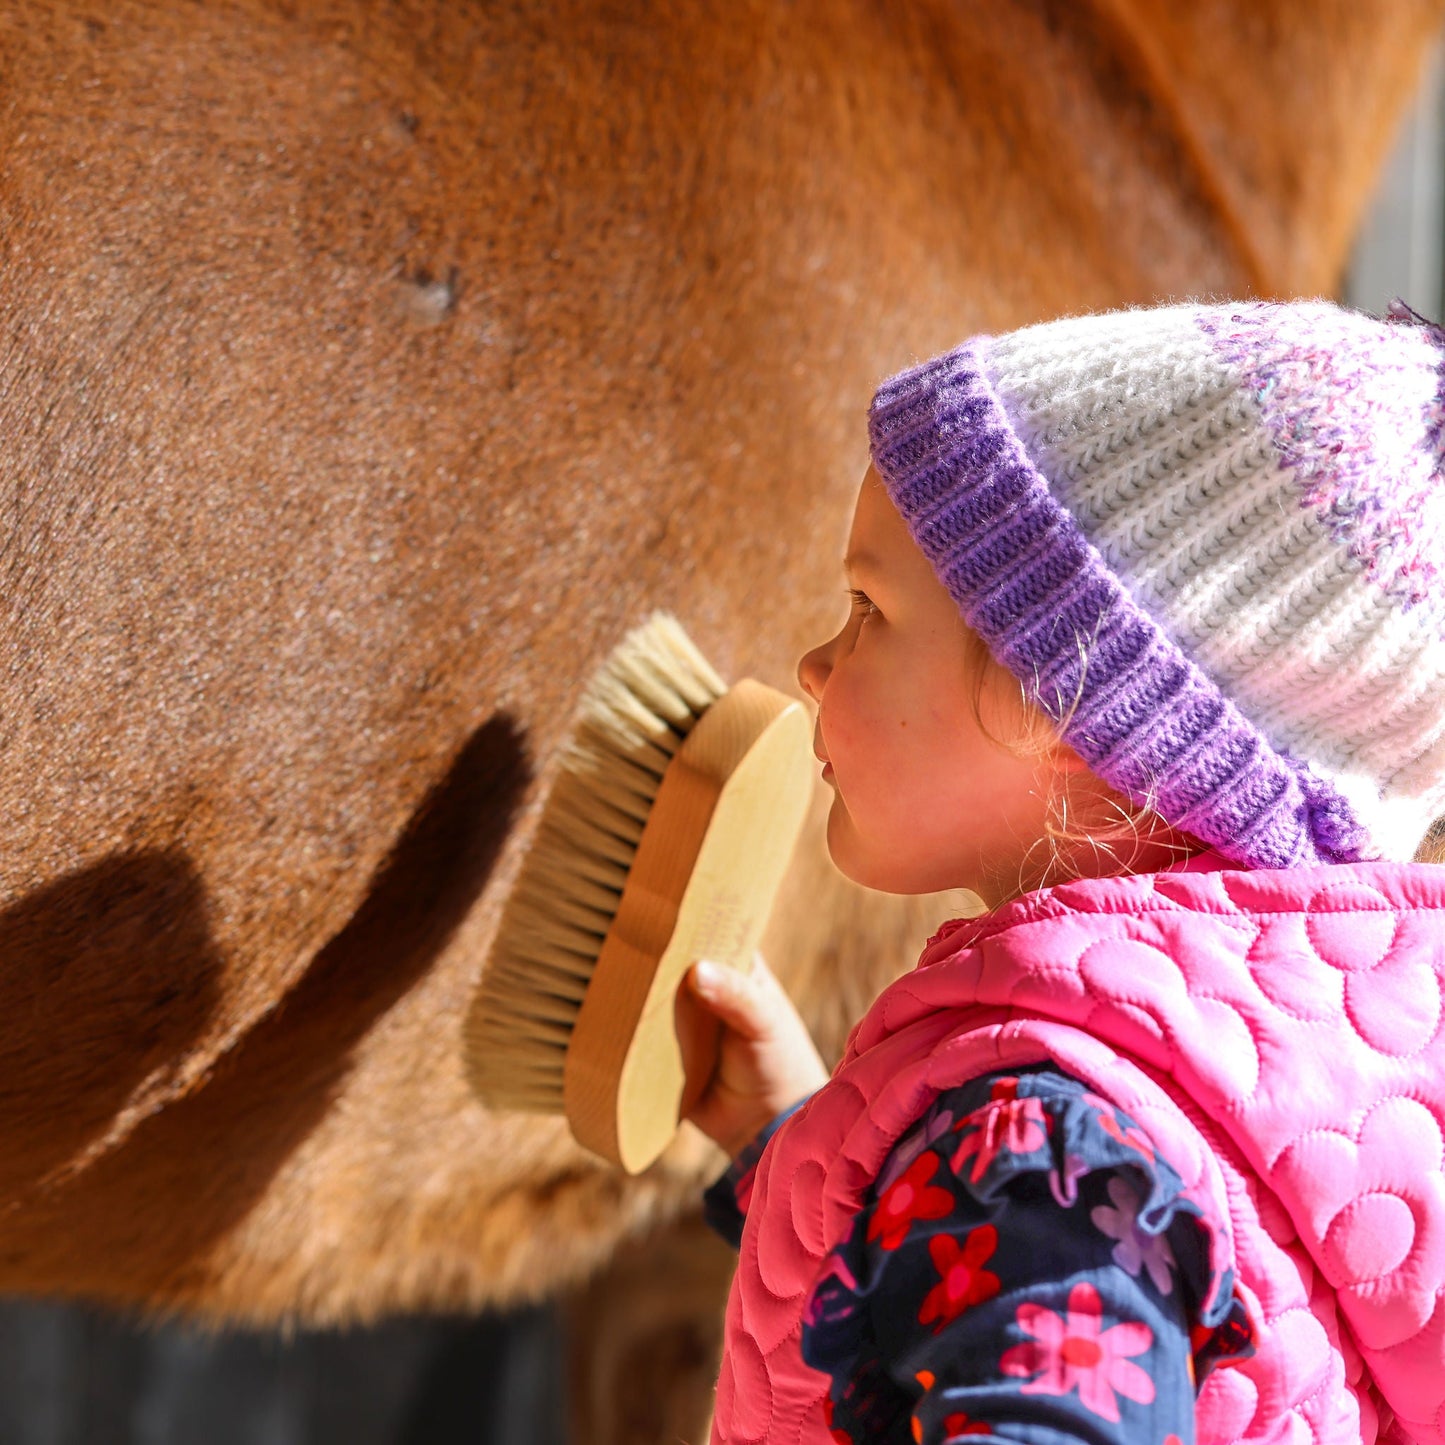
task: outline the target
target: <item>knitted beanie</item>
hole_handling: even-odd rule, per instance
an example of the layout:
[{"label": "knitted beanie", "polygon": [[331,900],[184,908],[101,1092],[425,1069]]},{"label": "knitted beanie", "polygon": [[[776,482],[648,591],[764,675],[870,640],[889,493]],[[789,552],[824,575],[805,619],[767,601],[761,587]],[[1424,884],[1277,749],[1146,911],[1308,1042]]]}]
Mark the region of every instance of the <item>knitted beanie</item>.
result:
[{"label": "knitted beanie", "polygon": [[1252,868],[1375,859],[1408,860],[1445,804],[1445,598],[1435,584],[1445,553],[1445,333],[1400,310],[1385,322],[1326,303],[1189,305],[1079,317],[980,338],[883,384],[869,412],[873,462],[911,533],[970,624],[1096,775],[1171,824]]}]

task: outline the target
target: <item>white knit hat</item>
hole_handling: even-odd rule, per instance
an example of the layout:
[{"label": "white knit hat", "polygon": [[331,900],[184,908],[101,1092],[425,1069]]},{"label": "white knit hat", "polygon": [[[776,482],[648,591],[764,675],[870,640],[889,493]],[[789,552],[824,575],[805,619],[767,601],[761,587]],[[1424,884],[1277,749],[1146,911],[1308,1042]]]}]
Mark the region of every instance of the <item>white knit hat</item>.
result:
[{"label": "white knit hat", "polygon": [[1434,326],[1383,321],[1315,302],[1171,307],[1069,319],[974,341],[883,386],[869,416],[875,463],[913,534],[972,625],[1097,774],[1181,829],[1256,867],[1412,855],[1434,818],[1445,811],[1445,600],[1435,586],[1444,543],[1445,336]]}]

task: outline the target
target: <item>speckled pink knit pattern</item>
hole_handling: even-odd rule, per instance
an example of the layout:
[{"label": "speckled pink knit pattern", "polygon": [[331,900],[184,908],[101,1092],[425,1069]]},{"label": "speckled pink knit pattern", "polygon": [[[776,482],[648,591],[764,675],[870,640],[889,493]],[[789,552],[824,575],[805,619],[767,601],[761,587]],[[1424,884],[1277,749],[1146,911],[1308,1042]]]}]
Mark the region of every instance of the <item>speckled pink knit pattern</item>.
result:
[{"label": "speckled pink knit pattern", "polygon": [[1215,1249],[1232,1264],[1260,1339],[1256,1357],[1213,1373],[1198,1398],[1200,1445],[1271,1441],[1307,1445],[1373,1445],[1377,1439],[1445,1443],[1445,870],[1422,865],[1359,864],[1278,871],[1230,871],[1216,854],[1164,874],[1080,882],[1032,894],[977,922],[950,926],[928,948],[919,967],[886,990],[857,1029],[833,1081],[780,1129],[759,1164],[729,1306],[713,1436],[714,1445],[826,1445],[824,1378],[801,1361],[801,1315],[825,1255],[843,1236],[894,1143],[942,1090],[986,1072],[1051,1059],[1137,1118],[1216,1226]]},{"label": "speckled pink knit pattern", "polygon": [[869,411],[873,462],[900,514],[969,625],[1098,777],[1212,848],[1256,869],[1411,858],[1445,805],[1445,590],[1436,574],[1445,553],[1445,484],[1440,465],[1445,334],[1433,326],[1382,321],[1320,302],[1175,306],[1062,318],[997,336],[977,337],[882,384]]},{"label": "speckled pink knit pattern", "polygon": [[[1438,331],[1428,326],[1404,324],[1382,327],[1370,317],[1328,305],[1299,303],[1289,306],[1262,304],[1199,311],[1198,326],[1211,338],[1221,358],[1246,378],[1273,442],[1300,485],[1302,497],[1381,589],[1409,608],[1438,592],[1441,559],[1445,557],[1445,488],[1439,444],[1445,424],[1440,372],[1445,362]],[[1433,439],[1434,448],[1419,445],[1422,434]]]}]

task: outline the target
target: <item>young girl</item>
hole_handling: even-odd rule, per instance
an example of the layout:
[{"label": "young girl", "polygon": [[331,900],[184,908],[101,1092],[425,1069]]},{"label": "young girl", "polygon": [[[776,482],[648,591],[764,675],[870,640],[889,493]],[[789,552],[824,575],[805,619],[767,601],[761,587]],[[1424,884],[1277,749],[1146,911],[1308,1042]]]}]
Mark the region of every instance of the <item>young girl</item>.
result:
[{"label": "young girl", "polygon": [[883,386],[870,409],[872,464],[861,486],[845,565],[852,606],[841,633],[803,658],[799,679],[818,706],[816,749],[835,794],[827,832],[834,861],[859,883],[896,892],[972,888],[988,906],[978,919],[949,922],[857,1027],[830,1081],[787,998],[764,967],[748,978],[699,965],[691,988],[725,1024],[718,1065],[693,1121],[738,1158],[708,1198],[710,1218],[741,1241],[715,1409],[714,1442],[944,1441],[979,1435],[1026,1442],[1445,1441],[1445,869],[1410,862],[1445,803],[1445,609],[1435,575],[1445,551],[1445,334],[1406,313],[1382,323],[1328,304],[1236,304],[1094,315],[976,340]]}]

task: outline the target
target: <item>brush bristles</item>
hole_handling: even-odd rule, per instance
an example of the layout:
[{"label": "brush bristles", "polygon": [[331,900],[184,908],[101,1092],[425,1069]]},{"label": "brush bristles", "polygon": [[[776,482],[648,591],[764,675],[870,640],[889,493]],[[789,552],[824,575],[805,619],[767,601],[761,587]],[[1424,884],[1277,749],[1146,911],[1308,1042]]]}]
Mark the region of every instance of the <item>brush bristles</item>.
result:
[{"label": "brush bristles", "polygon": [[515,891],[509,901],[467,1025],[468,1060],[473,1085],[489,1107],[544,1113],[562,1113],[564,1061],[574,1022],[613,919],[650,810],[673,756],[700,716],[728,690],[673,617],[658,613],[623,639],[585,692],[561,769]]}]

